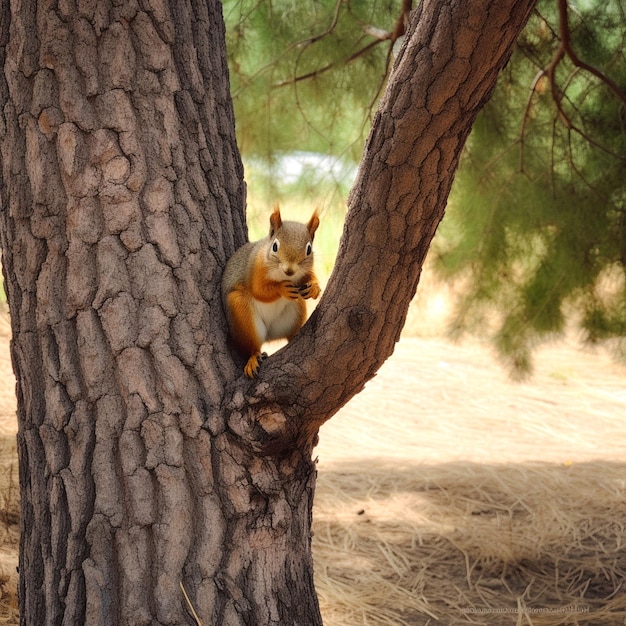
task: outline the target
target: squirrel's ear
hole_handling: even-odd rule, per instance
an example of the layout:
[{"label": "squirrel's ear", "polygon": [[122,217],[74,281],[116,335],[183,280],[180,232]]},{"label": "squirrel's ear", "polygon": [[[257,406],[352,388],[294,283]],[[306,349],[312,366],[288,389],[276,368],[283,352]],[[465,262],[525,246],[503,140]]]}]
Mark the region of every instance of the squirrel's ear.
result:
[{"label": "squirrel's ear", "polygon": [[270,237],[274,236],[274,235],[281,226],[282,222],[279,206],[275,204],[274,210],[270,217]]},{"label": "squirrel's ear", "polygon": [[318,215],[317,208],[311,218],[307,224],[307,229],[310,235],[312,241],[313,241],[315,233],[319,225],[320,221]]}]

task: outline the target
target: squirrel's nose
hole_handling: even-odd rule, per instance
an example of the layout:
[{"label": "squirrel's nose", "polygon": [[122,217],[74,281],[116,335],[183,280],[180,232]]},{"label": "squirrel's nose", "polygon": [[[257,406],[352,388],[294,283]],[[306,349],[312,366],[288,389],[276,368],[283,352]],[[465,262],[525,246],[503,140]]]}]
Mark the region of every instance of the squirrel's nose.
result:
[{"label": "squirrel's nose", "polygon": [[290,277],[294,275],[295,274],[297,270],[297,265],[296,267],[293,263],[286,261],[284,261],[280,263],[280,269],[282,270],[285,275]]}]

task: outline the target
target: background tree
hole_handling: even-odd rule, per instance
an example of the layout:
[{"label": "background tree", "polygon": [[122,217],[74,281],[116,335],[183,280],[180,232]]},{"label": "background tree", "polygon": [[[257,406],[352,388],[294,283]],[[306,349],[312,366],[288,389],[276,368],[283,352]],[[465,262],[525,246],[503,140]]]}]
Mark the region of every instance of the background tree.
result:
[{"label": "background tree", "polygon": [[243,172],[235,140],[220,4],[216,1],[124,2],[31,0],[0,5],[0,51],[5,72],[0,80],[2,176],[0,226],[5,277],[13,327],[12,355],[17,381],[22,528],[20,559],[20,599],[22,624],[191,624],[190,604],[205,624],[320,624],[321,620],[313,587],[310,528],[315,469],[311,454],[319,426],[362,387],[394,348],[430,242],[443,213],[461,150],[476,115],[488,98],[533,2],[425,0],[416,11],[368,141],[350,205],[336,271],[312,319],[286,348],[266,361],[257,382],[241,377],[241,360],[229,351],[218,283],[227,258],[246,238]]},{"label": "background tree", "polygon": [[622,2],[603,3],[601,11],[593,3],[567,6],[565,1],[542,3],[518,41],[515,61],[501,76],[498,90],[479,118],[467,150],[452,203],[455,208],[441,238],[437,256],[440,272],[447,277],[471,277],[454,321],[457,330],[488,328],[496,346],[518,375],[531,371],[531,348],[547,338],[562,335],[572,321],[592,343],[606,339],[619,357],[626,358],[626,58],[624,54],[626,16]]},{"label": "background tree", "polygon": [[[493,98],[480,115],[461,163],[445,222],[434,244],[433,265],[439,278],[455,283],[456,303],[451,330],[456,334],[469,331],[488,335],[516,374],[530,371],[532,348],[544,339],[562,335],[572,320],[590,341],[606,340],[626,359],[626,64],[625,53],[626,15],[622,1],[567,3],[563,0],[541,0],[516,46],[511,62],[500,78]],[[314,13],[309,6],[278,2],[267,5],[235,0],[226,2],[238,134],[246,163],[253,166],[259,159],[272,163],[286,152],[313,150],[355,162],[359,159],[360,135],[368,129],[373,105],[389,72],[392,46],[401,32],[410,2],[342,3],[316,3]],[[269,196],[275,195],[280,185],[269,182]]]}]

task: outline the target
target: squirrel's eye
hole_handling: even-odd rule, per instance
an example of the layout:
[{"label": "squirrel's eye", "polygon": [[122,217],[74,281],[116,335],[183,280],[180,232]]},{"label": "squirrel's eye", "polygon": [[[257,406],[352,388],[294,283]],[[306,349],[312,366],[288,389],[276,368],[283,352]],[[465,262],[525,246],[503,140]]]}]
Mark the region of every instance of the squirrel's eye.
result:
[{"label": "squirrel's eye", "polygon": [[309,256],[312,252],[312,245],[309,241],[306,246],[306,256]]},{"label": "squirrel's eye", "polygon": [[279,243],[278,239],[275,239],[272,245],[272,251],[275,253],[277,253],[279,248]]}]

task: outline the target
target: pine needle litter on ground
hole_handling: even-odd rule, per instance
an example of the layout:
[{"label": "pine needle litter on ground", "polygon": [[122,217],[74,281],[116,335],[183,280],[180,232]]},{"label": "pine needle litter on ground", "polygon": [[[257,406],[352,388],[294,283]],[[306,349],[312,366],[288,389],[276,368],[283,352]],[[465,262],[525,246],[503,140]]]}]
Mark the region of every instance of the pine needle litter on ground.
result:
[{"label": "pine needle litter on ground", "polygon": [[[446,346],[438,342],[410,341],[399,349],[366,391],[321,430],[319,474],[314,513],[314,553],[317,589],[326,626],[470,624],[485,625],[622,625],[626,623],[626,382],[621,369],[611,367],[590,383],[587,375],[581,378],[569,352],[547,355],[548,368],[528,384],[518,385],[486,368],[482,350]],[[587,366],[598,367],[593,355],[586,355]]]},{"label": "pine needle litter on ground", "polygon": [[320,473],[315,512],[314,554],[317,566],[316,581],[327,626],[366,624],[533,624],[545,626],[556,624],[623,624],[626,617],[626,550],[626,468],[620,463],[593,462],[566,466],[554,464],[490,465],[458,462],[438,465],[396,465],[370,462],[339,464]]}]

